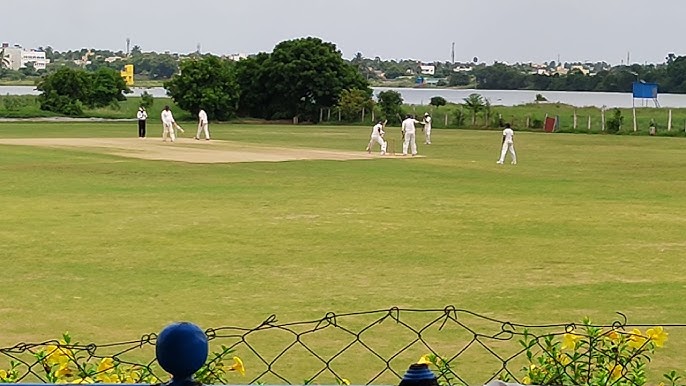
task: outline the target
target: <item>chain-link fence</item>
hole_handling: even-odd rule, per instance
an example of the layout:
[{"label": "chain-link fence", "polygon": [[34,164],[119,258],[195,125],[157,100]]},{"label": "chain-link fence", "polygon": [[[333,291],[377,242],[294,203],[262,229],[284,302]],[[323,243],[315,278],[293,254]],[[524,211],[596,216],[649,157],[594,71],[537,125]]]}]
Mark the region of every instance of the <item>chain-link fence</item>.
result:
[{"label": "chain-link fence", "polygon": [[[651,357],[657,362],[663,347],[686,333],[685,325],[631,325],[621,313],[618,320],[607,324],[580,323],[564,323],[529,325],[506,321],[449,306],[444,309],[392,309],[340,314],[328,313],[320,319],[296,322],[280,322],[274,314],[255,327],[218,327],[205,330],[213,352],[239,356],[246,367],[246,377],[231,377],[229,384],[342,384],[340,383],[396,385],[409,365],[421,360],[429,363],[443,385],[481,385],[496,379],[538,384],[561,385],[584,384],[605,385],[640,385],[645,377],[661,378],[662,374],[651,374]],[[144,382],[152,376],[161,381],[170,379],[156,363],[154,351],[157,335],[152,333],[133,340],[104,344],[76,343],[77,337],[36,343],[22,343],[0,349],[0,381],[11,382],[56,382],[56,369],[66,366],[59,358],[49,361],[54,351],[67,352],[83,364],[95,363],[92,369],[77,369],[98,374],[98,364],[108,360],[135,369],[131,378],[118,377],[117,381]],[[218,360],[211,353],[209,360]]]}]

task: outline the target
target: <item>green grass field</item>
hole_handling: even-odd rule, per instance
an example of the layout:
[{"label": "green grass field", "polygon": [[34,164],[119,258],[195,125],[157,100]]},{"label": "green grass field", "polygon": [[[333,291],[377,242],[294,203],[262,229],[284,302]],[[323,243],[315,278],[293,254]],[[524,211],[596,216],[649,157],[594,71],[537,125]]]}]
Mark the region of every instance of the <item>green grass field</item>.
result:
[{"label": "green grass field", "polygon": [[[134,339],[176,320],[191,320],[206,328],[226,325],[255,326],[272,313],[284,322],[319,318],[327,311],[348,312],[392,307],[441,308],[450,304],[493,317],[523,323],[553,323],[580,321],[585,315],[600,323],[610,323],[621,310],[635,323],[686,323],[686,238],[686,161],[683,138],[523,133],[515,135],[519,165],[496,165],[501,139],[498,132],[435,129],[432,147],[418,145],[425,158],[404,160],[300,161],[277,163],[196,164],[130,159],[88,151],[0,145],[0,254],[2,282],[0,301],[0,347],[53,338],[68,330],[82,341],[107,342]],[[369,136],[367,127],[212,125],[213,138],[274,145],[363,151]],[[39,137],[113,137],[136,136],[132,123],[1,123],[0,138]],[[677,349],[686,336],[685,328],[672,331],[671,340],[655,366],[679,369],[685,356]],[[398,128],[389,128],[389,135],[398,137]]]}]

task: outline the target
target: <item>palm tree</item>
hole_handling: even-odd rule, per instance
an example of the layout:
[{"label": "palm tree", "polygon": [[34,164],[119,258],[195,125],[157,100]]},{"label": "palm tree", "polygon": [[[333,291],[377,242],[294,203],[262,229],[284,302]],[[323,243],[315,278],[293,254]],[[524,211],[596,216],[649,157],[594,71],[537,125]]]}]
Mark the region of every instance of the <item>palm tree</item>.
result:
[{"label": "palm tree", "polygon": [[471,111],[472,115],[472,126],[476,126],[476,117],[479,112],[483,110],[485,106],[483,98],[480,94],[472,93],[468,97],[463,99],[465,103],[466,108]]}]

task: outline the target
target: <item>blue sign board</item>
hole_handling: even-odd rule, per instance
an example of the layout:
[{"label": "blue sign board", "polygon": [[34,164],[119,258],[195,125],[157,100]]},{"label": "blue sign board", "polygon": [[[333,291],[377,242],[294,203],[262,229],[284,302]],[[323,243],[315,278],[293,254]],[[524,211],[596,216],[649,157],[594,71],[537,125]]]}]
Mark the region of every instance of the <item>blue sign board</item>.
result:
[{"label": "blue sign board", "polygon": [[658,83],[653,83],[633,82],[633,98],[640,98],[653,99],[657,98],[658,92]]}]

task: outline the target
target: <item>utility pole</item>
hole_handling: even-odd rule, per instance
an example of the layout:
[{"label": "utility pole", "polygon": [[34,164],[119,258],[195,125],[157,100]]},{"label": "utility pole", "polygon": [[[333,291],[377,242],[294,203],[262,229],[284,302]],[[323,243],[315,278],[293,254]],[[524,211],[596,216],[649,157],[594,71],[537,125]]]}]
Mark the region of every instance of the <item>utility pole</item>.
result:
[{"label": "utility pole", "polygon": [[453,66],[455,63],[455,42],[452,42],[451,59]]},{"label": "utility pole", "polygon": [[126,41],[126,56],[129,57],[130,53],[130,38],[127,38]]}]

